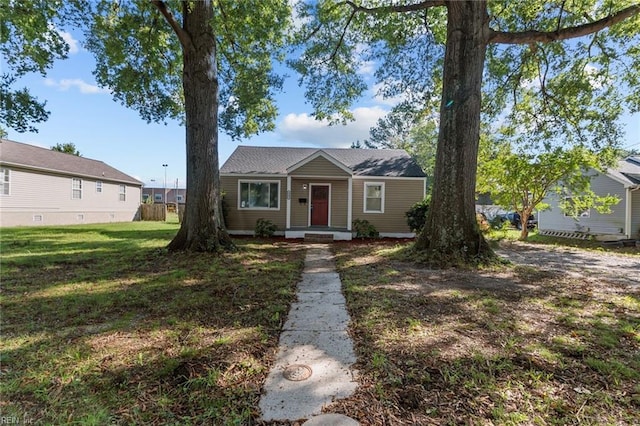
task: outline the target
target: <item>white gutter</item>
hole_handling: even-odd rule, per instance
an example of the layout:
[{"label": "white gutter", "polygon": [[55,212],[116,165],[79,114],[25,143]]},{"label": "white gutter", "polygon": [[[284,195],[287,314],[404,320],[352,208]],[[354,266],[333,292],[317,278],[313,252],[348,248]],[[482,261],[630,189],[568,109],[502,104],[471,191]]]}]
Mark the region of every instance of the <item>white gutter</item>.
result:
[{"label": "white gutter", "polygon": [[287,176],[286,199],[286,230],[290,229],[291,227],[291,192],[292,178],[289,174],[289,176]]}]

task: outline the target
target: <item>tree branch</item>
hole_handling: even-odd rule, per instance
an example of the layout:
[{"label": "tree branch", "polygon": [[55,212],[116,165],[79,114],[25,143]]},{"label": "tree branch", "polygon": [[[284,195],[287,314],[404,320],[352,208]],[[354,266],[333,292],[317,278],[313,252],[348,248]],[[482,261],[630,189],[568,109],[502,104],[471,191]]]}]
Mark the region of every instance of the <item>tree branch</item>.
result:
[{"label": "tree branch", "polygon": [[165,19],[169,24],[177,36],[184,50],[192,51],[194,48],[193,43],[190,36],[180,25],[175,19],[171,13],[168,9],[165,2],[162,0],[151,0],[151,2],[159,11],[163,15]]},{"label": "tree branch", "polygon": [[334,50],[330,58],[331,61],[334,61],[339,49],[343,42],[346,35],[346,33],[351,22],[356,13],[356,10],[353,10],[348,20],[343,29],[342,33],[338,42],[336,45]]},{"label": "tree branch", "polygon": [[596,21],[577,26],[565,28],[549,32],[534,31],[514,32],[504,32],[492,30],[489,39],[489,43],[520,44],[526,44],[536,42],[546,42],[559,41],[583,36],[595,33],[625,20],[626,19],[635,15],[640,14],[640,4],[636,4]]}]

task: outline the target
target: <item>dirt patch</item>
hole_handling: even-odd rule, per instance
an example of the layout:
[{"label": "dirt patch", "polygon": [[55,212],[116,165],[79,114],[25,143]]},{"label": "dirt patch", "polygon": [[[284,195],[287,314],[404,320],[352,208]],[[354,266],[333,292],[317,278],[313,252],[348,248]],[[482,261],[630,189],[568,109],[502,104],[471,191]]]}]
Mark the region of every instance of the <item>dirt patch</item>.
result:
[{"label": "dirt patch", "polygon": [[552,246],[544,246],[519,242],[504,243],[496,252],[515,264],[536,267],[542,270],[556,272],[578,278],[593,280],[605,279],[631,285],[640,285],[640,249],[636,255],[630,254],[621,255],[603,251],[582,250],[576,248]]},{"label": "dirt patch", "polygon": [[574,250],[557,249],[546,251],[542,247],[518,243],[498,250],[514,264],[491,270],[431,270],[403,260],[402,249],[389,244],[369,245],[335,245],[336,256],[352,320],[351,333],[356,345],[361,383],[357,395],[336,404],[329,411],[347,414],[364,425],[405,424],[638,424],[640,403],[640,288],[634,285],[640,258]]}]

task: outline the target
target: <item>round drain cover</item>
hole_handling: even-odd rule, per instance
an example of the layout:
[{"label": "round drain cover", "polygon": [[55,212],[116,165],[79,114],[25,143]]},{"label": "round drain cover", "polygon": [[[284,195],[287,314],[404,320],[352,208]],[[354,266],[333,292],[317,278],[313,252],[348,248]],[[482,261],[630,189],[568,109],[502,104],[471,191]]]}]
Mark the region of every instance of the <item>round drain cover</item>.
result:
[{"label": "round drain cover", "polygon": [[286,367],[283,373],[284,378],[291,381],[302,381],[308,379],[312,374],[312,370],[309,366],[301,364],[294,364]]}]

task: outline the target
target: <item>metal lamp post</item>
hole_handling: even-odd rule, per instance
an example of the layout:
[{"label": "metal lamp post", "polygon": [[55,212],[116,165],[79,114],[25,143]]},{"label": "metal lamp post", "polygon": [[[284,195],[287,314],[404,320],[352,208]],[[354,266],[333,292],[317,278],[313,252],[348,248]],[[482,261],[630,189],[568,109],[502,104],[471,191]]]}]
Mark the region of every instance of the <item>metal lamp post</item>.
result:
[{"label": "metal lamp post", "polygon": [[[166,185],[167,179],[167,170],[168,164],[162,164],[162,165],[164,169],[164,183],[163,187],[164,197],[165,211],[165,213],[168,205],[167,194],[167,183]],[[166,219],[166,213],[165,215],[165,221]]]}]

